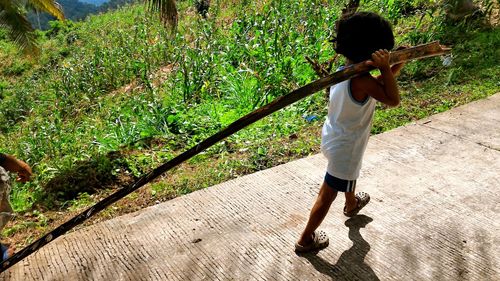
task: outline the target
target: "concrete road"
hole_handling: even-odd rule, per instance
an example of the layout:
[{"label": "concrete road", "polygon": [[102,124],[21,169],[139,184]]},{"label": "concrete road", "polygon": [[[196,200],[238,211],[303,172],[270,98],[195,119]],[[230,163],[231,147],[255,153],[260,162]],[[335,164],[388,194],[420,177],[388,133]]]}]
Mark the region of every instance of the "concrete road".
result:
[{"label": "concrete road", "polygon": [[130,214],[77,231],[56,240],[0,276],[0,280],[489,280],[500,280],[500,94],[371,138],[357,189],[370,193],[372,200],[356,218],[348,219],[342,215],[343,198],[338,197],[322,227],[330,235],[330,246],[316,255],[297,256],[292,248],[304,225],[324,174],[326,162],[320,154],[230,181]]}]

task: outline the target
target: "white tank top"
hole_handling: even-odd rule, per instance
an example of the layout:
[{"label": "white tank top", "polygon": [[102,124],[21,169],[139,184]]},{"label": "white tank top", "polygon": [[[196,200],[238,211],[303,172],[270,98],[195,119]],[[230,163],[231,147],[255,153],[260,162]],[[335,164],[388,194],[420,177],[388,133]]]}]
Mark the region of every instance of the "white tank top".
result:
[{"label": "white tank top", "polygon": [[330,93],[328,110],[328,114],[322,130],[322,135],[321,150],[328,160],[327,172],[331,175],[344,180],[356,180],[359,176],[363,156],[370,134],[372,121],[376,103],[376,100],[369,96],[365,101],[361,102],[355,100],[351,93],[351,79],[340,83],[331,88]]}]

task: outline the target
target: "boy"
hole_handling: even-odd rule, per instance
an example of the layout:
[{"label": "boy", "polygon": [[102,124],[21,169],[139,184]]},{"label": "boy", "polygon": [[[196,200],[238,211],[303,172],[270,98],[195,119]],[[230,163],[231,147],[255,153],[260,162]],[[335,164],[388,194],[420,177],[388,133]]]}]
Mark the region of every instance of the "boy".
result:
[{"label": "boy", "polygon": [[366,63],[377,68],[381,71],[380,77],[374,78],[368,73],[356,77],[338,84],[331,88],[328,113],[322,132],[321,150],[328,160],[327,172],[305,228],[295,246],[295,252],[306,252],[320,250],[328,246],[329,240],[324,231],[316,231],[326,215],[338,192],[344,192],[346,200],[343,214],[349,217],[355,216],[371,199],[367,193],[361,192],[355,195],[356,181],[359,175],[363,155],[369,138],[376,100],[390,106],[398,106],[400,98],[394,75],[402,68],[402,64],[390,67],[388,50],[392,49],[394,45],[394,38],[390,24],[377,14],[368,12],[360,12],[341,18],[337,24],[336,52],[345,56],[347,65],[372,59]]},{"label": "boy", "polygon": [[[10,186],[9,181],[9,177],[6,171],[18,174],[17,181],[24,182],[29,181],[32,175],[32,171],[29,165],[23,161],[19,160],[12,156],[0,153],[0,230],[2,230],[5,225],[11,217],[12,209],[9,202]],[[6,260],[8,258],[13,254],[14,250],[13,248],[8,248],[2,244],[0,244],[0,253],[2,260]]]}]

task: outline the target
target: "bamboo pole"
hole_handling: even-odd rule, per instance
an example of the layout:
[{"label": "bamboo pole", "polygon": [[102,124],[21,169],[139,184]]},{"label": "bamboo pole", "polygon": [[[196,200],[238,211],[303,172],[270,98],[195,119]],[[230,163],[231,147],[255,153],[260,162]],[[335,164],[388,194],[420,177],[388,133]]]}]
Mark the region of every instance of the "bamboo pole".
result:
[{"label": "bamboo pole", "polygon": [[[4,271],[36,251],[53,240],[90,218],[92,216],[166,172],[203,151],[212,146],[221,140],[233,134],[251,124],[293,103],[325,88],[374,69],[363,62],[345,68],[330,75],[317,80],[276,99],[272,102],[246,115],[234,122],[224,129],[206,139],[178,156],[156,168],[140,178],[134,183],[115,192],[48,233],[1,263],[0,272]],[[426,44],[402,50],[391,52],[390,57],[390,65],[413,60],[442,55],[450,51],[448,48],[444,48],[437,42]]]}]

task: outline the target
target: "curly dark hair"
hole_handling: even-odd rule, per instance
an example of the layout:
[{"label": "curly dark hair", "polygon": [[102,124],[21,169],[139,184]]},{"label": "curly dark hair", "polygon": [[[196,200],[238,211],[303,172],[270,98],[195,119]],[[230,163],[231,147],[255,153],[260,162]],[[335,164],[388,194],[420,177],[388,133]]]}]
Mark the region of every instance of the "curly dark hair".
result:
[{"label": "curly dark hair", "polygon": [[384,49],[391,50],[394,46],[394,37],[390,23],[376,13],[368,12],[358,12],[344,17],[339,20],[336,25],[337,36],[335,40],[336,44],[335,51],[338,53],[343,55],[355,63],[370,59],[373,52],[379,49]]}]

